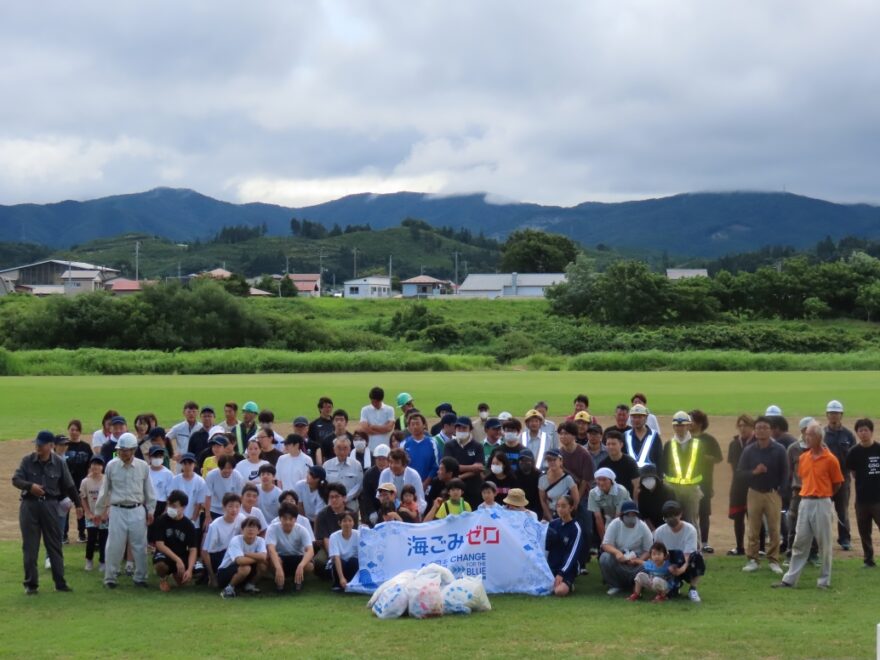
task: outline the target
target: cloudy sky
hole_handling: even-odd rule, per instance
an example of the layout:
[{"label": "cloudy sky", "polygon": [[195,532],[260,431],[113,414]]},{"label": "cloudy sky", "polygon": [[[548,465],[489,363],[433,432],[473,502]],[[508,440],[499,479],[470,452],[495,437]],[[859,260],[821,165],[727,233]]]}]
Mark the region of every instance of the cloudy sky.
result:
[{"label": "cloudy sky", "polygon": [[880,37],[880,2],[835,0],[709,2],[705,0],[529,2],[514,0],[468,2],[353,0],[242,3],[214,1],[153,3],[79,2],[4,3],[0,22],[0,204],[91,198],[164,186],[189,187],[222,199],[304,205],[358,192],[424,191],[442,194],[487,191],[497,198],[567,205],[589,200],[619,201],[691,191],[744,189],[783,190],[836,200],[880,203]]}]

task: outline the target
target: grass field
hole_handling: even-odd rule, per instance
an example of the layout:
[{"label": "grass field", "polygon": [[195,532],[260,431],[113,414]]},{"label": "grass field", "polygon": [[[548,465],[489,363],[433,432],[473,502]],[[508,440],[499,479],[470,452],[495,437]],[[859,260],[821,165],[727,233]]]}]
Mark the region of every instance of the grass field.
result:
[{"label": "grass field", "polygon": [[16,542],[0,542],[0,634],[3,640],[1,655],[12,657],[265,657],[283,654],[302,657],[564,657],[601,654],[607,657],[786,657],[873,658],[880,600],[880,570],[866,572],[855,558],[835,562],[832,591],[822,592],[813,587],[817,569],[808,568],[798,590],[771,591],[772,574],[767,569],[748,575],[741,573],[741,560],[710,558],[700,606],[681,599],[660,605],[606,597],[594,562],[589,576],[579,578],[575,594],[568,599],[492,596],[493,611],[462,618],[378,620],[365,608],[366,596],[330,594],[327,584],[313,579],[298,596],[266,594],[224,602],[215,591],[200,587],[164,595],[156,589],[137,591],[124,580],[114,593],[102,589],[100,575],[82,572],[83,545],[66,546],[67,574],[74,594],[54,593],[48,571],[41,571],[42,591],[37,597],[26,597],[21,588],[20,550]]},{"label": "grass field", "polygon": [[490,371],[484,372],[357,373],[280,375],[0,377],[0,397],[7,412],[0,435],[3,439],[32,437],[39,428],[62,430],[71,417],[81,418],[88,431],[95,430],[107,408],[115,408],[131,420],[138,412],[153,411],[165,426],[180,420],[183,401],[193,398],[201,405],[212,404],[219,410],[226,400],[255,400],[261,407],[273,409],[278,420],[288,422],[297,415],[315,416],[318,396],[329,395],[354,418],[367,402],[367,391],[374,385],[382,386],[391,405],[398,391],[409,391],[423,410],[431,412],[440,401],[449,401],[460,411],[474,415],[478,401],[487,401],[495,413],[507,410],[520,416],[540,398],[549,402],[551,417],[569,414],[574,396],[582,391],[591,397],[591,411],[607,422],[612,418],[614,406],[638,391],[647,393],[650,409],[660,415],[698,407],[715,416],[762,412],[770,402],[779,405],[790,419],[809,414],[821,414],[827,401],[833,398],[843,401],[848,419],[879,413],[876,395],[880,374],[875,372],[549,372]]}]

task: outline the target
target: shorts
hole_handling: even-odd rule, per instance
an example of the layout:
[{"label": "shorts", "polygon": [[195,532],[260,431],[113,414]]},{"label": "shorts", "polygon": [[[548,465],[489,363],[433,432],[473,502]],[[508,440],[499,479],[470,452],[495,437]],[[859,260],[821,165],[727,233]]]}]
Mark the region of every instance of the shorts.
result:
[{"label": "shorts", "polygon": [[[217,583],[219,588],[223,589],[230,584],[232,579],[237,573],[239,568],[238,564],[233,562],[227,566],[218,570],[217,575]],[[249,572],[246,580],[250,578],[255,571],[256,567],[253,565],[248,566]]]},{"label": "shorts", "polygon": [[[674,588],[678,586],[683,582],[692,582],[692,580],[705,574],[706,570],[705,560],[700,552],[694,552],[690,556],[687,570],[682,575],[676,576],[670,581],[670,587]],[[671,550],[669,553],[669,560],[672,565],[679,566],[683,565],[685,560],[684,555],[680,550]]]},{"label": "shorts", "polygon": [[296,570],[303,558],[303,555],[280,555],[283,570],[285,577],[294,577]]},{"label": "shorts", "polygon": [[155,566],[161,563],[166,565],[168,569],[169,574],[173,574],[177,572],[177,567],[176,562],[172,560],[164,554],[157,551],[153,556],[153,565]]}]

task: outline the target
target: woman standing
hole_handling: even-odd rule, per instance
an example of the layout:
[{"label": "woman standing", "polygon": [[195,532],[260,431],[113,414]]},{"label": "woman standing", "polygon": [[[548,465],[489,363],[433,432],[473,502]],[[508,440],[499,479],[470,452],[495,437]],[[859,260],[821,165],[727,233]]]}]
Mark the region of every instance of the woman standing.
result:
[{"label": "woman standing", "polygon": [[744,544],[746,511],[747,507],[748,480],[737,475],[737,466],[744,450],[754,439],[754,419],[748,415],[744,414],[738,417],[736,422],[738,433],[731,441],[728,448],[727,461],[732,470],[729,505],[729,518],[733,521],[736,547],[726,552],[730,556],[737,556],[745,554]]}]

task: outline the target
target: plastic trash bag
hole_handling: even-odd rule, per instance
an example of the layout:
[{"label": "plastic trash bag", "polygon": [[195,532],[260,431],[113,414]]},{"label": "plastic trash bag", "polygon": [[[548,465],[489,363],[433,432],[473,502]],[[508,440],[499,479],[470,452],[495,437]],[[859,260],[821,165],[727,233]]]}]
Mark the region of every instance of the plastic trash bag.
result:
[{"label": "plastic trash bag", "polygon": [[384,589],[372,606],[373,613],[380,619],[390,619],[400,617],[407,611],[408,603],[408,591],[406,586],[399,582]]},{"label": "plastic trash bag", "polygon": [[383,583],[376,589],[367,603],[367,607],[373,608],[373,606],[386,590],[396,585],[403,585],[404,589],[415,576],[417,571],[414,569],[409,569],[398,574]]},{"label": "plastic trash bag", "polygon": [[440,576],[417,576],[407,585],[408,599],[408,610],[410,616],[418,619],[441,616],[443,612],[443,601],[441,591]]},{"label": "plastic trash bag", "polygon": [[478,578],[462,578],[454,581],[442,589],[443,609],[445,614],[461,613],[468,614],[474,611],[487,611],[492,609],[482,580]]},{"label": "plastic trash bag", "polygon": [[439,577],[441,587],[452,583],[455,579],[451,571],[447,568],[434,563],[425,566],[418,570],[415,576],[419,577],[428,576],[428,577],[435,576]]}]

